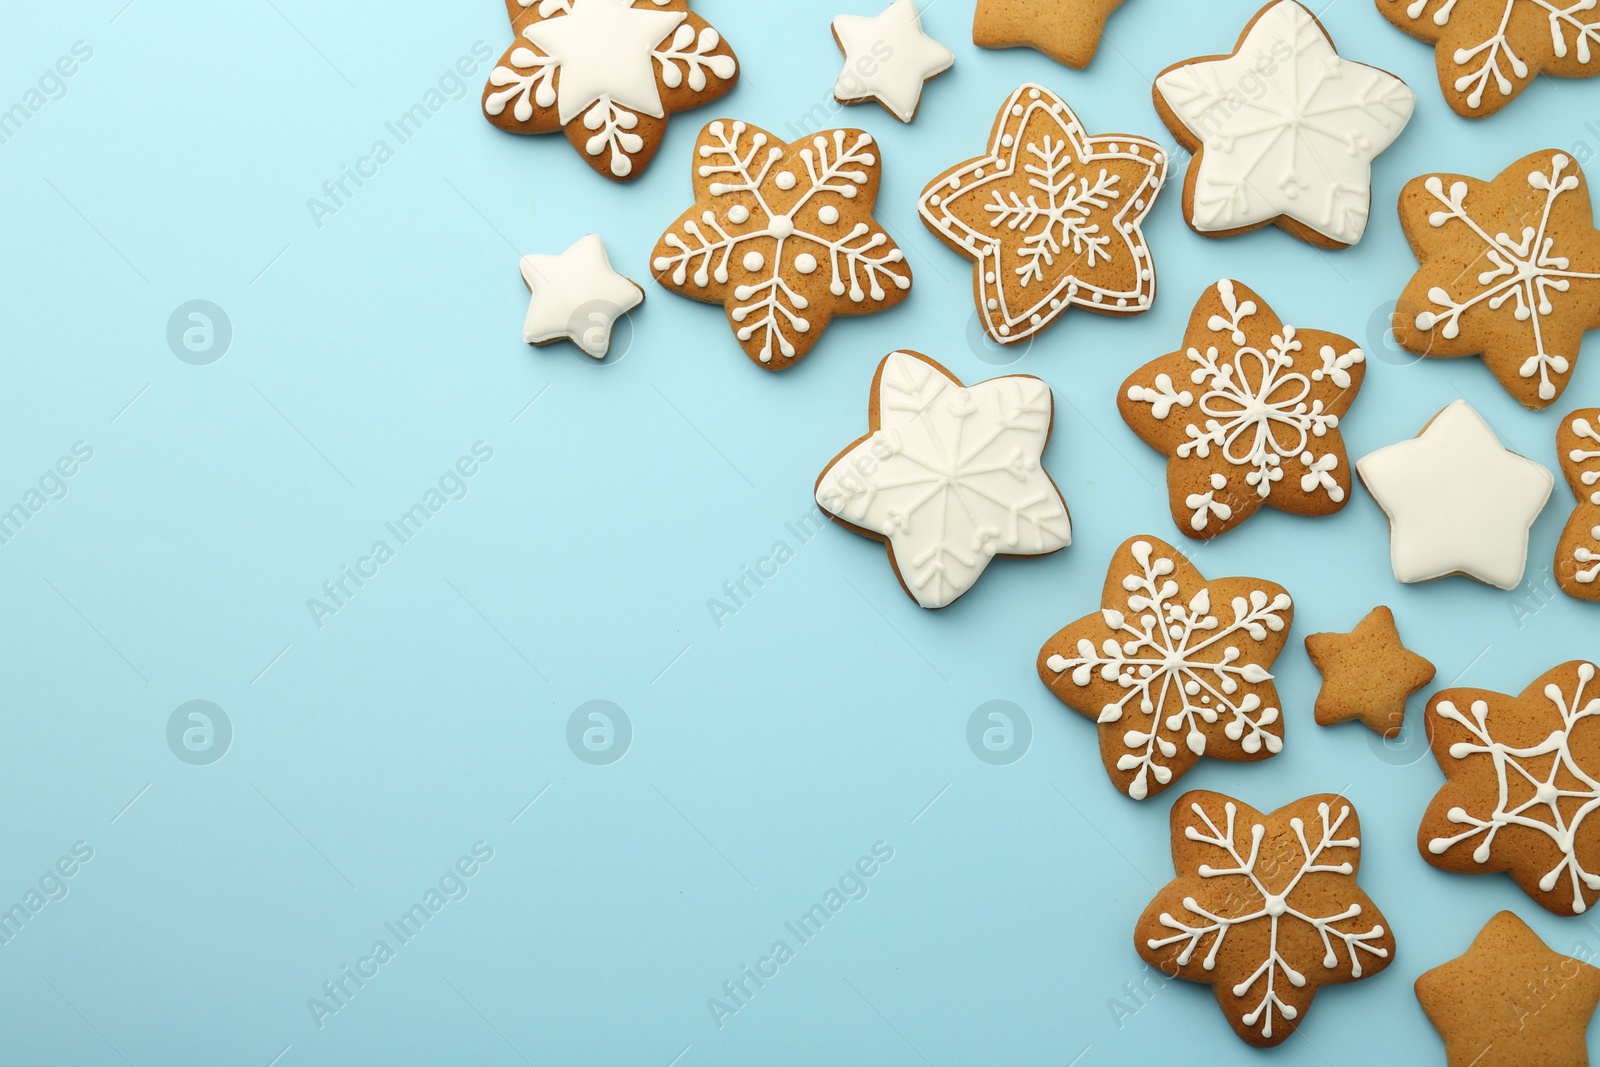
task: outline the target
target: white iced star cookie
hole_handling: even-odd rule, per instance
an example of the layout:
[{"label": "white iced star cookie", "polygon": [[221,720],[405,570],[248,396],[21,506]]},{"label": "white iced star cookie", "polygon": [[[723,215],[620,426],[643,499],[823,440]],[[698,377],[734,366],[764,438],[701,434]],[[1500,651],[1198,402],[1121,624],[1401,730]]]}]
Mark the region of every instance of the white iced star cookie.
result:
[{"label": "white iced star cookie", "polygon": [[1462,399],[1442,410],[1416,438],[1383,448],[1357,461],[1358,475],[1391,520],[1391,561],[1397,580],[1410,584],[1461,573],[1507,591],[1520,585],[1528,556],[1529,531],[1554,490],[1554,475],[1544,467],[1505,448],[1482,417]]},{"label": "white iced star cookie", "polygon": [[846,59],[833,93],[839,103],[850,104],[875,99],[902,122],[910,123],[917,112],[924,83],[949,69],[955,60],[952,52],[924,33],[915,0],[894,0],[882,14],[872,17],[841,15],[832,22],[833,35]]},{"label": "white iced star cookie", "polygon": [[1185,218],[1202,236],[1229,237],[1274,224],[1307,243],[1332,250],[1356,244],[1364,233],[1372,205],[1372,162],[1401,134],[1415,109],[1415,95],[1401,80],[1382,70],[1342,59],[1318,20],[1296,0],[1275,0],[1255,15],[1232,54],[1187,60],[1166,69],[1156,78],[1154,96],[1158,113],[1183,146],[1196,154],[1189,168],[1184,200]]},{"label": "white iced star cookie", "polygon": [[531,345],[543,345],[567,339],[595,359],[604,359],[608,354],[615,321],[642,303],[645,295],[639,286],[613,270],[600,236],[592,234],[581,239],[560,255],[527,255],[520,260],[521,273],[530,290],[531,300],[523,331],[524,341]]},{"label": "white iced star cookie", "polygon": [[967,387],[936,362],[918,353],[901,351],[889,355],[879,366],[873,383],[869,411],[870,432],[842,452],[823,471],[815,486],[816,501],[836,522],[857,533],[886,542],[892,565],[905,591],[925,609],[945,608],[970,590],[995,556],[1042,556],[1069,546],[1072,529],[1067,506],[1041,462],[1053,423],[1053,395],[1045,381],[1026,375],[1001,377]]}]

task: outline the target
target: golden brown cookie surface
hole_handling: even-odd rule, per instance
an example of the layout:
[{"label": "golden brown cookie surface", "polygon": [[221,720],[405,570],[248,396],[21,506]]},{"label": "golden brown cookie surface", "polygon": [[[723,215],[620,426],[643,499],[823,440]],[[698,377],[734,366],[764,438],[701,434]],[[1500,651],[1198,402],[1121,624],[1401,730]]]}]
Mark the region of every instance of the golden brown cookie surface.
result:
[{"label": "golden brown cookie surface", "polygon": [[1030,46],[1062,64],[1081,70],[1086,67],[1095,55],[1108,18],[1125,0],[978,0],[973,29],[973,42],[980,47],[995,49]]},{"label": "golden brown cookie surface", "polygon": [[1559,588],[1570,596],[1582,600],[1600,602],[1600,407],[1573,412],[1563,421],[1557,435],[1557,447],[1562,470],[1578,502],[1558,544],[1554,569]]},{"label": "golden brown cookie surface", "polygon": [[1392,612],[1386,605],[1374,608],[1349,634],[1321,633],[1306,636],[1306,651],[1324,679],[1314,707],[1315,721],[1325,727],[1357,719],[1384,737],[1393,738],[1401,732],[1408,697],[1425,687],[1435,677],[1435,665],[1403,646]]}]

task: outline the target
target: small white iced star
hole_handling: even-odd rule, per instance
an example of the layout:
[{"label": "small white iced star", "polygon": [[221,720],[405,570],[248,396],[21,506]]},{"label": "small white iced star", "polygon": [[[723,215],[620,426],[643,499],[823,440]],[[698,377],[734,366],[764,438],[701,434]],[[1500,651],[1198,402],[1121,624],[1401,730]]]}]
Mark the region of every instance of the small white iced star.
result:
[{"label": "small white iced star", "polygon": [[520,260],[521,271],[532,295],[523,333],[526,343],[537,346],[564,339],[571,341],[591,357],[602,360],[608,353],[614,321],[642,303],[645,296],[639,286],[613,270],[600,237],[592,234],[581,239],[560,255],[527,255]]},{"label": "small white iced star", "polygon": [[951,68],[955,58],[952,52],[924,34],[915,0],[894,0],[884,12],[874,17],[842,15],[833,20],[833,33],[845,56],[844,67],[834,89],[835,98],[846,104],[875,98],[900,121],[910,123],[917,111],[924,82]]}]

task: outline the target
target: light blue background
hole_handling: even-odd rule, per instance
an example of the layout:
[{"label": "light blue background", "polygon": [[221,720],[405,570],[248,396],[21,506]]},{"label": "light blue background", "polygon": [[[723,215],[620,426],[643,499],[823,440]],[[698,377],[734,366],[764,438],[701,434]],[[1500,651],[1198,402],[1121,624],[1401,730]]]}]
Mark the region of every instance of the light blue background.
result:
[{"label": "light blue background", "polygon": [[[1390,28],[1367,0],[1341,0],[1320,13],[1345,54],[1395,70],[1419,92],[1415,121],[1377,166],[1373,225],[1358,249],[1327,255],[1274,231],[1214,244],[1184,227],[1178,173],[1147,226],[1162,284],[1155,310],[1133,321],[1070,313],[1013,366],[1054,384],[1059,410],[1047,462],[1074,512],[1076,544],[1046,561],[997,563],[967,599],[943,613],[920,612],[897,586],[881,546],[831,527],[802,545],[784,526],[807,511],[816,471],[863,429],[872,370],[896,346],[926,351],[969,382],[1000,373],[972,325],[969,268],[917,222],[915,197],[930,176],[980,150],[1000,101],[1027,79],[1061,90],[1092,132],[1136,132],[1170,143],[1149,102],[1153,74],[1179,58],[1229,50],[1256,0],[1130,0],[1089,72],[1070,72],[1029,51],[983,52],[970,45],[971,0],[933,0],[925,26],[959,56],[906,127],[873,105],[841,112],[884,143],[880,217],[911,257],[916,287],[895,312],[836,322],[802,367],[775,376],[749,365],[716,309],[679,299],[646,280],[654,238],[689,203],[689,152],[701,124],[722,113],[783,131],[830,94],[840,61],[827,22],[878,0],[697,3],[742,57],[743,81],[720,105],[675,118],[654,167],[628,187],[600,180],[560,137],[512,138],[487,125],[476,102],[488,66],[321,229],[306,201],[359,158],[477,42],[498,57],[510,35],[501,0],[373,5],[98,0],[10,7],[0,39],[0,109],[81,40],[94,56],[0,153],[5,208],[0,503],[8,507],[80,439],[95,456],[1,553],[0,905],[17,900],[78,840],[95,856],[0,954],[0,1025],[7,1064],[84,1064],[1013,1064],[1232,1063],[1247,1057],[1203,987],[1171,984],[1119,1027],[1109,1002],[1141,975],[1131,924],[1170,870],[1166,813],[1184,787],[1221,788],[1265,809],[1312,791],[1345,791],[1364,816],[1363,883],[1397,929],[1399,960],[1377,979],[1326,991],[1276,1063],[1441,1062],[1443,1049],[1410,993],[1416,974],[1460,952],[1491,913],[1511,907],[1560,950],[1600,946],[1600,924],[1546,915],[1503,877],[1446,877],[1418,858],[1414,828],[1442,776],[1419,743],[1384,752],[1361,727],[1315,728],[1304,633],[1350,627],[1376,602],[1393,605],[1409,642],[1452,680],[1514,692],[1551,664],[1598,654],[1594,609],[1550,593],[1549,561],[1572,500],[1563,485],[1534,531],[1529,586],[1509,594],[1458,579],[1402,588],[1390,576],[1385,519],[1364,490],[1338,518],[1312,522],[1267,513],[1194,555],[1209,576],[1250,573],[1282,582],[1297,598],[1296,630],[1276,669],[1289,726],[1283,755],[1250,767],[1207,761],[1160,800],[1134,805],[1107,784],[1090,724],[1059,706],[1033,674],[1038,645],[1095,605],[1110,551],[1135,531],[1181,541],[1168,516],[1161,461],[1116,418],[1114,389],[1131,369],[1175,346],[1199,291],[1225,273],[1258,288],[1286,320],[1355,336],[1377,357],[1344,431],[1354,457],[1405,437],[1464,395],[1514,448],[1554,468],[1558,413],[1600,400],[1600,357],[1581,362],[1565,401],[1544,415],[1521,411],[1474,360],[1416,365],[1384,345],[1387,308],[1415,268],[1392,209],[1402,183],[1427,169],[1490,175],[1528,151],[1600,142],[1600,87],[1543,79],[1497,118],[1468,124],[1442,103],[1430,49]],[[518,254],[557,251],[595,229],[648,294],[622,362],[597,368],[571,347],[526,348]],[[306,1004],[479,840],[495,855],[424,931],[319,1030]],[[305,605],[479,440],[495,458],[321,630]],[[721,1030],[705,1006],[879,840],[895,858]],[[189,699],[214,700],[233,722],[232,750],[208,768],[180,763],[164,740],[168,716]],[[192,298],[216,301],[233,322],[232,350],[210,367],[181,363],[164,341],[168,315]],[[1012,700],[1032,718],[1032,751],[1008,768],[980,763],[965,743],[967,717],[988,700]],[[572,710],[592,698],[616,701],[633,722],[632,750],[610,767],[580,763],[564,740]],[[782,539],[796,557],[719,629],[706,602]]]}]

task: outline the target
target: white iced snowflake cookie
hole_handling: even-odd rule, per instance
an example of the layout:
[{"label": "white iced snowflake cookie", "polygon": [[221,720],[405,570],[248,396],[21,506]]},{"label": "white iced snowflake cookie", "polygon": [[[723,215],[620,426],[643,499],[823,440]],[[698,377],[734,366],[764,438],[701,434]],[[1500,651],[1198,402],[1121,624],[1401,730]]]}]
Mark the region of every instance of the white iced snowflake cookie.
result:
[{"label": "white iced snowflake cookie", "polygon": [[1340,249],[1357,243],[1365,232],[1372,204],[1372,161],[1400,135],[1412,115],[1416,98],[1405,83],[1384,71],[1341,58],[1318,20],[1296,0],[1273,0],[1254,17],[1232,54],[1184,61],[1166,69],[1155,79],[1156,110],[1184,147],[1193,152],[1184,197],[1184,215],[1193,229],[1208,237],[1230,237],[1273,224],[1317,247]]},{"label": "white iced snowflake cookie", "polygon": [[902,122],[910,123],[917,112],[925,82],[949,69],[954,63],[954,53],[924,33],[916,0],[893,0],[882,14],[872,17],[841,15],[832,22],[832,32],[844,56],[844,66],[834,88],[835,99],[846,104],[875,100]]},{"label": "white iced snowflake cookie", "polygon": [[842,526],[886,543],[892,565],[904,589],[922,608],[943,609],[968,592],[996,556],[1040,556],[1057,552],[1071,544],[1071,520],[1062,496],[1041,463],[1053,422],[1053,396],[1047,383],[1027,375],[1006,376],[965,387],[938,363],[916,352],[894,352],[881,363],[873,382],[869,411],[870,432],[847,448],[824,469],[815,486],[816,503]]},{"label": "white iced snowflake cookie", "polygon": [[642,303],[645,295],[636,283],[613,271],[601,238],[591,233],[559,255],[525,255],[520,262],[521,273],[532,295],[523,330],[523,340],[530,345],[544,345],[568,339],[593,359],[604,359],[609,353],[614,322]]}]

